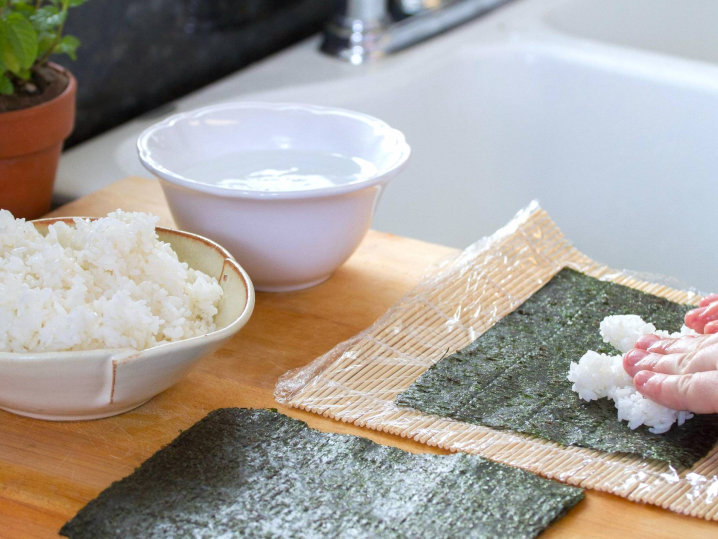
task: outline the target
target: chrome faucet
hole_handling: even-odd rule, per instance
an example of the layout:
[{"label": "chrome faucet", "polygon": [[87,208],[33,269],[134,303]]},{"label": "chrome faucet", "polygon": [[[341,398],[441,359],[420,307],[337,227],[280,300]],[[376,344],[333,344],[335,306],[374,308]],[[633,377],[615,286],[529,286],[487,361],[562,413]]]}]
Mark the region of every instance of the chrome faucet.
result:
[{"label": "chrome faucet", "polygon": [[321,51],[356,65],[405,48],[457,26],[505,3],[510,0],[335,0],[336,4],[335,14],[326,26]]}]

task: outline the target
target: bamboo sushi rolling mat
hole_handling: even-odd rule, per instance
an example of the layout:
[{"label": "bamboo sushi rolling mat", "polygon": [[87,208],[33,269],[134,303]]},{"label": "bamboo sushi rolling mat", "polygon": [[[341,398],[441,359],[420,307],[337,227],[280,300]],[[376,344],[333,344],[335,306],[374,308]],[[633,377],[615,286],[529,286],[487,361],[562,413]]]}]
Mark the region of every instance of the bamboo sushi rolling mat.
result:
[{"label": "bamboo sushi rolling mat", "polygon": [[434,268],[426,278],[371,327],[305,367],[288,372],[279,381],[275,395],[280,403],[338,420],[394,434],[453,451],[472,453],[568,483],[615,494],[633,501],[654,504],[673,511],[710,520],[718,520],[718,447],[688,470],[675,470],[664,463],[624,454],[612,454],[574,447],[567,447],[525,435],[478,426],[396,407],[394,400],[428,368],[446,355],[465,347],[503,317],[515,309],[565,266],[681,303],[697,305],[700,296],[639,279],[627,273],[614,271],[593,261],[573,247],[545,211],[533,203],[503,229]]}]

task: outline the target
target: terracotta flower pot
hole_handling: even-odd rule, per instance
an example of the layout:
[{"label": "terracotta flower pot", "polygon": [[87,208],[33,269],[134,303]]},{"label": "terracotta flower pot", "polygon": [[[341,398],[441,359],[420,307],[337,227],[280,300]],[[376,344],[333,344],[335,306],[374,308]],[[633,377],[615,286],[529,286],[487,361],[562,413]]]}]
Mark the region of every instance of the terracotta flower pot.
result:
[{"label": "terracotta flower pot", "polygon": [[29,108],[10,112],[0,113],[0,209],[8,209],[17,218],[36,219],[49,211],[56,173],[63,142],[73,130],[75,117],[76,80],[69,71],[53,64],[52,67],[64,73],[69,79],[69,85],[60,95],[49,101]]}]

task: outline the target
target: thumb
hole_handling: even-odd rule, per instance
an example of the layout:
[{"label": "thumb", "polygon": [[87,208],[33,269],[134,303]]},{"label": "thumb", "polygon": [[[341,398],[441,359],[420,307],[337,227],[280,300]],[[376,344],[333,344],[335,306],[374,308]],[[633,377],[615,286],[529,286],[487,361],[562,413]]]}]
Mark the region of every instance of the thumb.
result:
[{"label": "thumb", "polygon": [[687,411],[700,414],[713,413],[718,413],[718,371],[714,370],[681,375],[669,375],[645,371],[641,371],[634,376],[634,384],[639,393],[656,402],[674,410]]}]

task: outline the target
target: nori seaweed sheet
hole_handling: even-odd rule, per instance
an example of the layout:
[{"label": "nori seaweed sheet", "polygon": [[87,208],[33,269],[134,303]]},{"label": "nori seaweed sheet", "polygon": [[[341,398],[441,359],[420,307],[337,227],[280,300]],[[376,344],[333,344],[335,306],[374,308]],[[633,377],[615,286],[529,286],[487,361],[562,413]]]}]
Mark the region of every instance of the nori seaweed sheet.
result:
[{"label": "nori seaweed sheet", "polygon": [[590,402],[582,401],[572,389],[567,377],[571,361],[578,361],[587,350],[613,354],[620,353],[603,341],[599,333],[600,322],[608,315],[637,314],[660,329],[678,332],[690,307],[620,285],[596,279],[570,269],[565,268],[514,311],[499,321],[469,346],[439,361],[419,377],[396,401],[397,405],[474,424],[530,434],[565,445],[571,445],[611,452],[630,453],[667,462],[676,467],[689,467],[706,454],[718,440],[718,415],[698,415],[680,427],[675,425],[666,434],[654,435],[644,426],[632,431],[625,422],[618,422],[614,402],[606,398]]},{"label": "nori seaweed sheet", "polygon": [[206,538],[437,538],[533,538],[583,498],[583,490],[551,481],[524,471],[465,454],[445,455],[419,455],[380,445],[360,437],[325,433],[308,428],[306,424],[273,411],[230,408],[215,410],[141,465],[132,475],[111,485],[61,529],[60,534],[74,539],[145,538],[201,539]]}]

